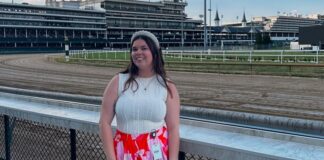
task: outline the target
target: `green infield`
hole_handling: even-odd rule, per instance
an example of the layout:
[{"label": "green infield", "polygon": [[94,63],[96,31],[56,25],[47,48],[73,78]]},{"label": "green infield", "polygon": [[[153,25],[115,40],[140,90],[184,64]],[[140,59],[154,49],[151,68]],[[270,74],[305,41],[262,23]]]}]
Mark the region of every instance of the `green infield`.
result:
[{"label": "green infield", "polygon": [[[166,62],[170,61],[171,62],[207,62],[232,62],[243,63],[247,62],[252,63],[296,63],[304,64],[307,63],[311,64],[316,63],[324,63],[324,52],[308,51],[301,51],[297,52],[291,51],[243,51],[237,52],[230,51],[216,52],[206,53],[202,54],[201,52],[182,52],[179,51],[175,52],[164,52],[163,56]],[[78,52],[72,52],[70,58],[74,59],[95,60],[106,60],[110,61],[115,60],[129,60],[130,56],[129,51],[80,51]]]},{"label": "green infield", "polygon": [[[291,53],[284,55],[284,53],[278,55],[278,53],[257,53],[253,56],[249,53],[238,53],[235,52],[222,54],[217,53],[208,55],[192,53],[174,54],[164,54],[165,64],[167,70],[172,71],[199,72],[234,74],[255,74],[266,75],[289,76],[317,77],[324,78],[324,61],[323,52],[318,53],[303,53],[299,52],[295,53]],[[124,68],[128,65],[130,56],[129,52],[119,52],[106,52],[98,53],[100,52],[75,53],[71,54],[70,59],[68,63],[79,63],[87,65],[106,66],[111,67]],[[63,56],[61,58],[57,58],[57,61],[66,63]],[[318,58],[318,64],[316,63]]]}]

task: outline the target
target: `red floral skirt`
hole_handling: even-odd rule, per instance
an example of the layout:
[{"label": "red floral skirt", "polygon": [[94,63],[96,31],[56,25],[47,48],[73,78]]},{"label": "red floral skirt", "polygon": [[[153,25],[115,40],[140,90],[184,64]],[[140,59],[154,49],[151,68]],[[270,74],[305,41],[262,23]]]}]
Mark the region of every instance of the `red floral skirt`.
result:
[{"label": "red floral skirt", "polygon": [[145,133],[136,135],[132,134],[124,133],[118,130],[116,132],[114,139],[114,144],[115,152],[117,160],[153,160],[155,155],[157,155],[152,152],[156,152],[157,145],[161,152],[160,157],[162,157],[161,160],[167,160],[168,158],[168,139],[167,128],[164,126],[154,131],[149,133]]}]

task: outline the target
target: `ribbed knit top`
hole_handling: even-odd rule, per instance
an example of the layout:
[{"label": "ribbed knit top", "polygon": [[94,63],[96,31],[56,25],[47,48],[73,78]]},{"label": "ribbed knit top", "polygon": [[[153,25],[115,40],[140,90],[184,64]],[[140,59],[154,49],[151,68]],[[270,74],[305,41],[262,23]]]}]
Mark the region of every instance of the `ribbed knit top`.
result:
[{"label": "ribbed knit top", "polygon": [[165,124],[166,109],[167,89],[159,83],[158,78],[163,82],[162,78],[156,75],[148,78],[143,78],[139,77],[135,78],[136,82],[138,83],[138,87],[135,92],[136,86],[134,82],[128,89],[124,91],[124,85],[128,78],[130,74],[119,74],[119,83],[118,94],[119,96],[115,106],[116,117],[117,123],[117,129],[123,132],[131,134],[138,134],[150,132],[154,129],[157,129],[161,127]]}]

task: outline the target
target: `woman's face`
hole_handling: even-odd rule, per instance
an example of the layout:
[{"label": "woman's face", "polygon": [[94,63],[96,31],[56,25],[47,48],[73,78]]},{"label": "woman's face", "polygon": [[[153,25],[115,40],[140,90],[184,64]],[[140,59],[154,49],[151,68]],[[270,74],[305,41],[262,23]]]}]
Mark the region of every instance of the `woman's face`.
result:
[{"label": "woman's face", "polygon": [[143,39],[138,39],[133,42],[133,43],[131,56],[134,63],[138,68],[143,70],[144,69],[148,69],[148,68],[152,69],[153,67],[153,60],[152,53],[150,49],[146,43]]}]

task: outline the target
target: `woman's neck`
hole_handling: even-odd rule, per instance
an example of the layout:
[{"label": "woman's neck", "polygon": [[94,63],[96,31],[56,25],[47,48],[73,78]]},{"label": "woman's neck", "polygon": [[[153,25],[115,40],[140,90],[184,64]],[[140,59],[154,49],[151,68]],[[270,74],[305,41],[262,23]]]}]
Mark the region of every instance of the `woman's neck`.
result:
[{"label": "woman's neck", "polygon": [[149,71],[141,71],[140,69],[138,76],[141,77],[145,78],[154,76],[155,74],[155,72],[151,70]]}]

